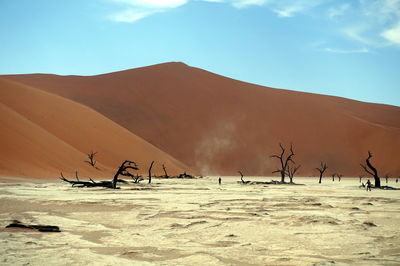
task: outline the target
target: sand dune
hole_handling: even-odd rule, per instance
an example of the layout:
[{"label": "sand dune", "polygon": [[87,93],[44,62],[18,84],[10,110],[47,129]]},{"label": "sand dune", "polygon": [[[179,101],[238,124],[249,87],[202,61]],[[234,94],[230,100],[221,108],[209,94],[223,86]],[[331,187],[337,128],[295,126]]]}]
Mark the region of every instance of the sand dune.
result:
[{"label": "sand dune", "polygon": [[277,166],[277,162],[269,158],[271,154],[279,152],[279,141],[287,145],[293,141],[296,154],[295,161],[302,165],[299,174],[306,175],[318,174],[315,170],[321,160],[326,161],[328,165],[328,173],[339,172],[348,176],[356,176],[363,173],[359,165],[366,157],[367,150],[371,150],[375,156],[372,160],[381,171],[381,175],[388,173],[400,175],[400,108],[392,106],[359,102],[342,98],[268,88],[238,81],[224,77],[180,63],[168,63],[96,76],[61,76],[40,74],[3,76],[70,99],[90,107],[179,160],[205,174],[232,174],[240,169],[248,175],[269,175]]},{"label": "sand dune", "polygon": [[[147,171],[148,164],[153,160],[157,160],[155,171],[161,173],[160,163],[165,163],[170,173],[178,173],[188,169],[185,165],[103,116],[89,108],[58,96],[37,89],[13,82],[0,79],[0,116],[1,124],[0,139],[1,143],[0,156],[0,175],[36,177],[57,177],[62,170],[67,176],[73,175],[75,170],[79,170],[81,177],[110,177],[121,162],[127,159],[136,161],[143,169],[143,173]],[[102,171],[96,170],[83,162],[90,151],[97,151],[98,166]]]}]

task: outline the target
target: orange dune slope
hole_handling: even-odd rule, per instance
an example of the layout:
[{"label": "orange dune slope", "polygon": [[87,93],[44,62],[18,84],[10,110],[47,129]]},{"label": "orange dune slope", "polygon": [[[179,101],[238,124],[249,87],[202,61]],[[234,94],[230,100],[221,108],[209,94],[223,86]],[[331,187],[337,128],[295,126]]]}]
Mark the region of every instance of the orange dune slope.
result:
[{"label": "orange dune slope", "polygon": [[[186,166],[142,139],[98,113],[87,107],[64,98],[30,87],[0,78],[0,119],[1,123],[0,138],[0,176],[43,177],[43,178],[58,177],[61,170],[67,176],[74,176],[75,170],[78,170],[81,177],[96,177],[111,178],[116,169],[123,160],[135,160],[144,173],[152,160],[157,161],[155,172],[162,173],[160,163],[164,163],[171,173],[179,173],[187,169]],[[98,171],[84,162],[91,151],[97,151]]]},{"label": "orange dune slope", "polygon": [[4,77],[71,99],[93,109],[203,174],[235,174],[238,169],[249,175],[271,175],[272,171],[277,169],[278,162],[269,156],[280,151],[278,143],[283,143],[287,148],[292,142],[296,153],[294,158],[297,164],[301,164],[299,175],[318,175],[316,169],[322,160],[328,164],[327,175],[336,172],[349,176],[356,176],[364,174],[359,164],[365,160],[368,149],[375,155],[372,160],[382,174],[400,175],[400,107],[360,102],[343,98],[269,88],[231,79],[180,63],[166,63],[157,65],[96,76],[63,76],[39,74],[25,75],[9,75]]}]

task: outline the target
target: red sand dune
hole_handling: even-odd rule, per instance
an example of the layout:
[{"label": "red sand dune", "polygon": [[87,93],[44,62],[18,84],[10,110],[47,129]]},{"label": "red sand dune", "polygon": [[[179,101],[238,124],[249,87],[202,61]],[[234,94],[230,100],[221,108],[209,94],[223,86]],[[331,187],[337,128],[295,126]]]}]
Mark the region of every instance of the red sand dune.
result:
[{"label": "red sand dune", "polygon": [[280,142],[287,146],[292,142],[296,153],[295,162],[302,165],[298,175],[317,175],[315,168],[324,160],[328,165],[327,175],[336,172],[349,176],[356,176],[364,174],[359,165],[365,158],[369,149],[374,153],[373,163],[381,170],[380,174],[400,175],[400,107],[360,102],[343,98],[275,89],[251,84],[231,79],[180,63],[167,63],[152,66],[95,76],[63,76],[39,74],[3,76],[8,79],[17,81],[64,97],[90,107],[201,173],[206,174],[223,174],[236,175],[236,170],[242,170],[245,175],[271,175],[271,171],[275,170],[278,164],[276,160],[268,157],[272,154],[280,152],[278,144]]},{"label": "red sand dune", "polygon": [[[182,172],[186,167],[181,163],[107,118],[85,106],[64,98],[24,85],[0,79],[0,117],[1,125],[0,138],[1,142],[0,157],[0,175],[34,177],[58,177],[61,170],[66,177],[74,176],[75,169],[79,171],[81,177],[111,177],[117,167],[126,159],[133,160],[139,163],[145,173],[151,160],[165,163],[170,171],[175,173]],[[98,167],[103,171],[98,171],[83,162],[87,159],[86,154],[91,151],[97,151]],[[161,174],[160,166],[154,169]]]}]

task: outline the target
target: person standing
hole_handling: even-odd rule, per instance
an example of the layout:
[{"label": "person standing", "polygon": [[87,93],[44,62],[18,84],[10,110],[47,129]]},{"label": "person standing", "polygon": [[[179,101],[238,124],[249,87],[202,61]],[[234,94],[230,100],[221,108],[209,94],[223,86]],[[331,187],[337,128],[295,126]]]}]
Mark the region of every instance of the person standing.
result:
[{"label": "person standing", "polygon": [[367,191],[371,191],[371,183],[369,179],[368,180],[366,184],[366,189]]}]

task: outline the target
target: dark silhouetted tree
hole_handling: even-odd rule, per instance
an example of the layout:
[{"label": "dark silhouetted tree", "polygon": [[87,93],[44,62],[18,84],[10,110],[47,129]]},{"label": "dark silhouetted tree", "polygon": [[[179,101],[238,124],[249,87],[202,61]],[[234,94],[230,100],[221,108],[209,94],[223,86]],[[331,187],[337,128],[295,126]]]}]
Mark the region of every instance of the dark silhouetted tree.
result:
[{"label": "dark silhouetted tree", "polygon": [[380,178],[378,174],[378,172],[376,168],[371,164],[370,160],[373,156],[371,152],[369,150],[368,152],[368,156],[366,159],[366,165],[360,164],[360,165],[365,171],[366,172],[371,175],[374,179],[374,185],[376,188],[380,188],[381,187]]},{"label": "dark silhouetted tree", "polygon": [[240,171],[237,172],[239,173],[241,177],[241,181],[244,185],[246,182],[247,181],[244,181],[243,177],[244,177],[243,173]]},{"label": "dark silhouetted tree", "polygon": [[90,164],[89,165],[97,169],[100,169],[96,167],[97,160],[96,162],[95,157],[97,153],[98,152],[94,152],[92,151],[91,153],[87,154],[88,158],[89,159],[83,162]]},{"label": "dark silhouetted tree", "polygon": [[133,174],[128,171],[131,170],[138,170],[137,164],[133,161],[125,160],[121,165],[114,176],[114,177],[112,181],[112,188],[116,189],[116,185],[119,179],[117,178],[121,175],[124,176],[133,177]]},{"label": "dark silhouetted tree", "polygon": [[148,182],[150,185],[152,177],[151,175],[151,172],[154,162],[155,161],[152,161],[149,168],[148,172],[149,176],[149,182]]},{"label": "dark silhouetted tree", "polygon": [[162,164],[162,166],[165,176],[163,177],[168,178],[169,178],[169,176],[166,170],[166,168],[164,164]]},{"label": "dark silhouetted tree", "polygon": [[281,183],[285,183],[285,176],[288,171],[288,163],[291,162],[294,164],[296,163],[292,160],[292,157],[296,154],[293,152],[293,148],[291,143],[290,149],[290,153],[285,159],[285,154],[286,150],[285,149],[280,142],[279,145],[281,149],[281,153],[278,155],[279,154],[274,154],[269,157],[274,158],[275,158],[279,159],[280,163],[280,169],[274,171],[271,173],[280,173],[281,177]]},{"label": "dark silhouetted tree", "polygon": [[322,181],[323,174],[326,170],[328,168],[326,164],[326,163],[321,162],[320,168],[314,168],[319,171],[320,175],[319,179],[319,183],[323,182]]},{"label": "dark silhouetted tree", "polygon": [[302,165],[297,165],[299,166],[294,166],[292,167],[288,166],[288,171],[287,173],[289,177],[290,181],[290,183],[293,183],[293,180],[294,176],[297,171],[301,166]]}]

